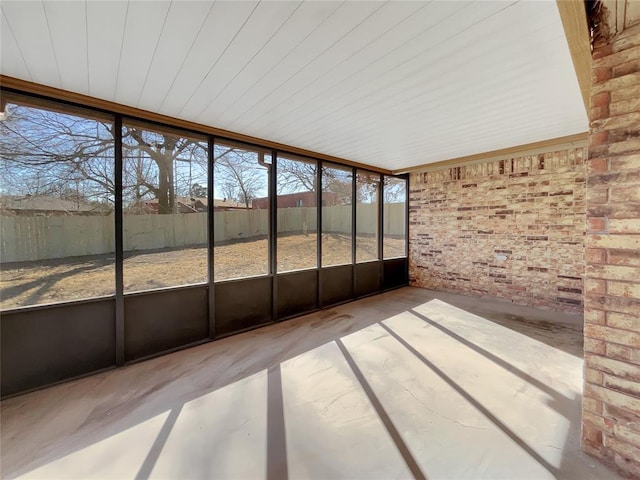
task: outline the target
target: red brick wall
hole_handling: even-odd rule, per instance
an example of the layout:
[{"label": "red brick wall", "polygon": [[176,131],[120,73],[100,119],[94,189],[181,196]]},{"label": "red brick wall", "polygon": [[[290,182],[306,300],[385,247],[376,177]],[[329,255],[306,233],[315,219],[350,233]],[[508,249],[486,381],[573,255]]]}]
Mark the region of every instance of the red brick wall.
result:
[{"label": "red brick wall", "polygon": [[554,152],[486,162],[412,174],[410,181],[410,281],[413,286],[505,298],[518,303],[562,311],[581,313],[583,309],[584,237],[585,223],[585,147]]},{"label": "red brick wall", "polygon": [[[278,195],[277,202],[277,208],[288,208],[301,206],[304,207],[312,207],[316,206],[316,194],[313,192],[297,192],[297,193]],[[337,205],[337,194],[334,192],[323,192],[322,197],[322,201],[325,206]],[[269,206],[269,201],[268,197],[254,199],[252,202],[252,209],[267,209]],[[301,201],[303,205],[297,205]]]},{"label": "red brick wall", "polygon": [[607,45],[601,45],[594,50],[590,118],[590,143],[587,167],[587,213],[585,301],[585,383],[583,401],[583,420],[582,443],[584,450],[615,466],[626,474],[640,478],[640,97],[640,25],[623,32]]}]

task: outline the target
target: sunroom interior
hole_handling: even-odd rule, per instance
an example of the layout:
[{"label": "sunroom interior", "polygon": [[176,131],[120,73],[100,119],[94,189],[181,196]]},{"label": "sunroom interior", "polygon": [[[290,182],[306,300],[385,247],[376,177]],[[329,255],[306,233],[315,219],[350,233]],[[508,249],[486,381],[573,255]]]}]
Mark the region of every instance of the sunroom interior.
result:
[{"label": "sunroom interior", "polygon": [[[637,460],[638,379],[629,374],[611,402],[623,410],[600,419],[624,418],[596,441],[587,426],[598,422],[583,407],[583,389],[596,382],[584,368],[583,318],[589,318],[585,233],[592,182],[588,146],[593,130],[590,6],[581,1],[536,2],[230,1],[5,1],[1,5],[0,147],[2,476],[40,478],[615,478],[640,472]],[[624,339],[610,341],[631,350],[635,344],[634,305],[622,307]],[[635,6],[619,0],[625,30],[635,35]],[[640,360],[629,353],[623,363],[632,369]]]}]

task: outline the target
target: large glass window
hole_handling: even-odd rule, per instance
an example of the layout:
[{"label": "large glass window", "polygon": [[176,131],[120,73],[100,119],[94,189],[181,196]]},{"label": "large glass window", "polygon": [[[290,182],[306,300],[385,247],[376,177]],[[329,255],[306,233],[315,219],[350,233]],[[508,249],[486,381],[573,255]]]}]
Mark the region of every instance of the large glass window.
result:
[{"label": "large glass window", "polygon": [[268,152],[232,144],[214,143],[214,266],[215,281],[269,274],[269,247],[268,242],[269,220],[269,203],[268,188],[271,157]]},{"label": "large glass window", "polygon": [[98,118],[83,110],[64,113],[54,103],[22,103],[17,96],[16,104],[10,99],[6,107],[6,116],[0,123],[0,222],[1,250],[0,309],[64,301],[114,294],[115,282],[114,259],[114,148],[113,125],[110,117]]},{"label": "large glass window", "polygon": [[356,261],[361,262],[375,260],[379,259],[378,244],[379,231],[378,218],[378,208],[380,184],[380,175],[360,170],[358,170],[356,177],[356,192],[357,196],[356,213]]},{"label": "large glass window", "polygon": [[322,266],[348,264],[352,262],[352,244],[353,240],[352,229],[352,199],[353,177],[351,168],[328,164],[323,164],[322,173]]},{"label": "large glass window", "polygon": [[277,268],[279,272],[311,268],[315,268],[317,264],[317,191],[318,187],[317,166],[316,162],[304,159],[298,159],[278,157],[277,162]]},{"label": "large glass window", "polygon": [[208,278],[207,257],[207,139],[189,136],[170,130],[163,130],[132,122],[125,122],[123,126],[123,200],[124,290],[128,292],[206,282]]},{"label": "large glass window", "polygon": [[[408,183],[404,177],[384,176],[383,190],[380,174],[323,161],[321,172],[315,160],[290,154],[271,159],[271,151],[230,140],[213,144],[213,165],[209,165],[207,136],[127,118],[122,125],[123,269],[125,293],[258,276],[304,269],[338,265],[379,260],[381,241],[385,259],[406,257]],[[111,295],[115,294],[115,147],[114,116],[10,92],[3,99],[8,105],[0,123],[0,309]],[[277,263],[272,273],[269,235],[276,234]],[[270,194],[276,192],[275,232],[271,230]],[[209,278],[209,255],[213,255],[214,278]],[[318,208],[322,208],[322,234],[319,238]],[[381,202],[384,224],[379,226]],[[318,258],[319,240],[323,258]],[[213,176],[213,193],[208,189]],[[209,251],[210,234],[213,250]]]},{"label": "large glass window", "polygon": [[406,248],[406,214],[407,190],[407,180],[402,178],[385,176],[384,181],[383,194],[384,198],[383,211],[384,226],[383,227],[383,254],[385,259],[389,258],[404,257],[407,255]]}]

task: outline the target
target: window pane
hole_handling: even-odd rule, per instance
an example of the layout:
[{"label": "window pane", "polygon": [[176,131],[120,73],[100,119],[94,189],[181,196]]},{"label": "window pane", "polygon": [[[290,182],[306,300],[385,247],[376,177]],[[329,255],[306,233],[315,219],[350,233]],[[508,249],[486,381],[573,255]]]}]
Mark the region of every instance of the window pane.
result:
[{"label": "window pane", "polygon": [[315,268],[317,264],[317,218],[316,195],[317,187],[316,162],[278,157],[277,164],[277,226],[277,268],[278,272],[310,268]]},{"label": "window pane", "polygon": [[356,191],[357,195],[356,216],[356,261],[359,262],[375,260],[379,259],[378,248],[379,225],[378,224],[378,207],[379,197],[380,175],[358,170],[356,178]]},{"label": "window pane", "polygon": [[207,143],[201,139],[192,138],[165,131],[155,131],[132,124],[124,124],[123,129],[123,156],[124,268],[124,292],[153,289],[207,281]]},{"label": "window pane", "polygon": [[214,233],[214,263],[215,281],[269,274],[268,240],[269,214],[268,182],[271,156],[262,151],[216,143],[214,147]]},{"label": "window pane", "polygon": [[394,177],[385,177],[384,190],[383,188],[384,200],[384,205],[383,216],[384,220],[383,237],[383,253],[385,258],[406,257],[406,203],[407,199],[406,184],[406,179]]},{"label": "window pane", "polygon": [[114,154],[113,125],[108,121],[100,121],[83,116],[58,112],[52,103],[52,110],[11,104],[7,104],[7,116],[0,124],[0,195],[1,257],[0,309],[94,297],[114,294],[115,284],[114,257]]},{"label": "window pane", "polygon": [[351,168],[335,166],[328,166],[323,163],[322,177],[322,266],[348,264],[352,262],[352,197],[353,177]]}]

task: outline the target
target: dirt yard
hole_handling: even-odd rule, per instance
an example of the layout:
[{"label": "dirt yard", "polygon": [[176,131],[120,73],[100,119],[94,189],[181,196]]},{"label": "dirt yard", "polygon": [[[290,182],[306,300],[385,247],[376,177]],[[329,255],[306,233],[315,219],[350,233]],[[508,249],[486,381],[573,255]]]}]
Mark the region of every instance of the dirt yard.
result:
[{"label": "dirt yard", "polygon": [[[0,278],[0,309],[110,295],[114,294],[114,255],[101,255],[34,262],[26,262],[3,265]],[[207,248],[188,248],[180,250],[125,253],[124,270],[125,292],[129,292],[190,284],[207,282]],[[262,239],[216,246],[214,256],[216,281],[264,274],[268,272],[267,239]],[[291,235],[278,238],[278,271],[284,271],[316,267],[316,243],[314,235]],[[351,258],[351,237],[326,233],[323,237],[323,266],[349,263]],[[358,237],[358,260],[375,259],[375,240],[371,237]],[[404,255],[404,239],[385,238],[385,258]]]}]

